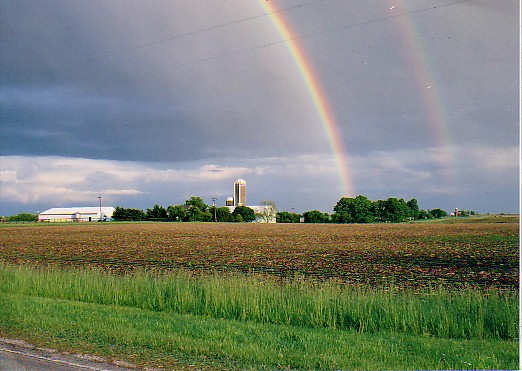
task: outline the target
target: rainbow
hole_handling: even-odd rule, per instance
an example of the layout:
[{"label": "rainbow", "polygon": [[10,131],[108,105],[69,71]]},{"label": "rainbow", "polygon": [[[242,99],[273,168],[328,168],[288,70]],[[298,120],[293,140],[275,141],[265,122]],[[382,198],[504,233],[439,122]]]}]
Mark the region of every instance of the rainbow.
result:
[{"label": "rainbow", "polygon": [[[454,164],[455,155],[453,145],[452,147],[448,128],[448,124],[450,120],[446,109],[447,105],[442,96],[443,91],[441,87],[437,85],[437,80],[430,62],[424,53],[420,52],[425,48],[412,16],[415,13],[409,8],[404,0],[387,1],[392,4],[389,8],[397,25],[402,43],[402,47],[405,55],[410,56],[410,60],[409,65],[413,73],[421,99],[423,104],[432,138],[435,138],[436,146],[441,150],[437,155],[445,185],[445,190],[449,193],[455,192],[455,182],[456,176]],[[393,15],[394,11],[398,14]]]},{"label": "rainbow", "polygon": [[[424,50],[422,41],[417,31],[412,15],[418,12],[408,8],[404,0],[394,0],[389,2],[390,17],[396,21],[405,54],[410,56],[410,63],[424,107],[431,135],[436,140],[436,155],[445,184],[445,192],[454,193],[456,176],[454,164],[455,151],[451,143],[448,128],[449,119],[442,93],[442,89],[438,87],[429,61],[420,50]],[[354,189],[351,178],[347,153],[344,148],[339,129],[325,93],[315,73],[311,62],[307,57],[302,47],[298,42],[299,38],[295,36],[288,21],[283,17],[283,12],[275,8],[271,1],[259,0],[261,6],[285,44],[309,94],[324,130],[335,158],[340,178],[341,186],[345,195],[354,195]]]},{"label": "rainbow", "polygon": [[283,17],[282,13],[273,6],[271,1],[263,0],[259,0],[260,3],[271,22],[287,47],[292,60],[296,67],[310,97],[327,137],[328,141],[333,152],[338,170],[343,195],[348,196],[354,196],[354,188],[352,183],[348,161],[348,157],[341,139],[341,134],[328,101],[327,96],[322,87],[315,73],[311,62],[307,57],[302,47],[295,36],[288,21]]}]

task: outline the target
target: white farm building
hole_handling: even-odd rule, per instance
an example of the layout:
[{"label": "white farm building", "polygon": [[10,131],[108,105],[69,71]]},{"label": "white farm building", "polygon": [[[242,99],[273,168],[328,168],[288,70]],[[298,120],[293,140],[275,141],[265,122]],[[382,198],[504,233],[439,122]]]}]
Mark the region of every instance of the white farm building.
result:
[{"label": "white farm building", "polygon": [[38,222],[81,222],[100,221],[100,209],[101,211],[101,216],[102,220],[106,220],[111,219],[115,209],[114,207],[72,207],[68,208],[52,208],[38,214]]},{"label": "white farm building", "polygon": [[[256,218],[253,222],[260,223],[276,223],[276,211],[275,209],[271,210],[269,206],[248,206],[244,205],[250,208],[254,211]],[[237,206],[226,206],[229,210],[232,213],[236,207]]]}]

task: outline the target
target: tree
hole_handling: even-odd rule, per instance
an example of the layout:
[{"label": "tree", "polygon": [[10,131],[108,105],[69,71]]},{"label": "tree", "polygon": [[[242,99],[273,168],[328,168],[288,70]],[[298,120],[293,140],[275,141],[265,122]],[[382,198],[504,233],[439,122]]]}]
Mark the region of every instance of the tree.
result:
[{"label": "tree", "polygon": [[207,211],[209,207],[207,204],[205,204],[202,198],[197,196],[192,196],[190,199],[185,201],[185,205],[188,207],[192,207],[190,206],[196,207],[202,211]]},{"label": "tree", "polygon": [[405,201],[401,197],[401,199],[390,197],[383,204],[384,208],[383,213],[383,221],[392,222],[401,222],[408,217],[408,208]]},{"label": "tree", "polygon": [[209,222],[213,220],[213,215],[209,211],[208,205],[204,203],[201,197],[192,196],[190,199],[185,201],[186,212],[185,216],[183,220],[186,221],[190,221],[194,222],[196,221],[205,222]]},{"label": "tree", "polygon": [[295,213],[290,213],[286,211],[281,211],[283,212],[277,212],[276,217],[277,224],[278,223],[299,223],[300,221],[300,216],[302,215]]},{"label": "tree", "polygon": [[34,222],[38,221],[38,216],[37,214],[25,213],[19,213],[19,214],[8,217],[7,220],[15,222]]},{"label": "tree", "polygon": [[195,206],[191,206],[186,210],[186,215],[184,221],[197,222],[209,222],[213,220],[213,215],[208,211],[203,211],[197,207]]},{"label": "tree", "polygon": [[329,223],[330,221],[330,215],[327,213],[316,210],[310,210],[312,211],[307,211],[303,213],[304,221],[306,223]]},{"label": "tree", "polygon": [[144,220],[146,219],[146,215],[142,210],[138,209],[129,208],[125,208],[117,206],[114,212],[112,217],[114,220],[123,221],[137,221]]},{"label": "tree", "polygon": [[354,198],[343,197],[339,200],[334,208],[334,213],[332,216],[332,221],[338,223],[371,223],[374,219],[374,211],[372,203],[366,196],[360,195]]},{"label": "tree", "polygon": [[374,220],[374,212],[372,203],[366,196],[358,195],[354,200],[354,213],[353,217],[354,217],[356,223],[372,223]]},{"label": "tree", "polygon": [[383,200],[379,200],[372,202],[372,207],[374,211],[374,220],[380,222],[385,222],[385,210],[386,202]]},{"label": "tree", "polygon": [[167,217],[172,220],[178,221],[182,221],[186,216],[186,210],[184,206],[182,205],[176,205],[172,206],[172,205],[167,207]]},{"label": "tree", "polygon": [[429,210],[429,213],[435,218],[441,218],[447,216],[447,212],[446,211],[439,209],[441,208],[437,208],[435,209]]},{"label": "tree", "polygon": [[418,219],[420,214],[419,209],[418,203],[416,199],[414,198],[413,198],[406,203],[408,207],[409,211],[409,216],[414,220]]},{"label": "tree", "polygon": [[[334,212],[332,216],[332,221],[336,223],[354,223],[354,218],[353,216],[355,208],[354,205],[354,199],[347,197],[342,197],[333,208]],[[305,215],[305,223],[307,219]]]},{"label": "tree", "polygon": [[427,211],[423,209],[420,209],[419,212],[418,219],[422,220],[425,219],[431,219],[432,217],[432,215]]},{"label": "tree", "polygon": [[215,206],[211,206],[209,209],[209,213],[213,216],[215,215],[216,217],[216,221],[219,222],[233,222],[234,220],[229,208],[227,207],[222,207],[216,208]]},{"label": "tree", "polygon": [[235,221],[238,221],[239,217],[241,217],[241,222],[251,222],[255,220],[256,219],[255,215],[254,210],[249,207],[245,206],[237,206],[232,213],[233,216]]},{"label": "tree", "polygon": [[156,204],[157,205],[154,205],[153,209],[147,209],[146,214],[147,219],[154,220],[159,220],[166,219],[167,217],[167,212],[164,207],[161,206]]},{"label": "tree", "polygon": [[277,212],[277,208],[275,202],[270,200],[264,200],[260,202],[260,204],[263,208],[263,210],[259,214],[263,220],[263,221],[267,223],[272,221],[275,220]]}]

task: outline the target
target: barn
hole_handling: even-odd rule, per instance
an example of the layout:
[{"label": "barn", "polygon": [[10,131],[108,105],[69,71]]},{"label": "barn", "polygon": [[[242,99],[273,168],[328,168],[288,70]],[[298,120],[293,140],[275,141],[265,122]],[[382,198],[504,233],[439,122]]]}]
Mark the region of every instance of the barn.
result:
[{"label": "barn", "polygon": [[115,210],[115,207],[100,207],[95,206],[93,207],[80,207],[58,208],[52,208],[38,214],[38,222],[81,222],[100,221],[100,211],[101,209],[102,220],[110,220]]}]

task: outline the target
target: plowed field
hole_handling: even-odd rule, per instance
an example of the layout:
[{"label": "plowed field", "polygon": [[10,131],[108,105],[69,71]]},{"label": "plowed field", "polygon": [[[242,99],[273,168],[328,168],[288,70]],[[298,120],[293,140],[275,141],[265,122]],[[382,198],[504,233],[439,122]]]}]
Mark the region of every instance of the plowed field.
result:
[{"label": "plowed field", "polygon": [[240,272],[273,275],[282,279],[291,278],[297,275],[315,279],[334,279],[348,284],[378,286],[392,283],[397,287],[421,288],[440,285],[450,288],[460,288],[466,285],[484,288],[517,288],[519,283],[519,223],[405,224],[340,225],[288,224],[160,223],[127,224],[109,223],[86,223],[70,225],[7,226],[0,228],[0,262],[35,266],[94,267],[119,273],[126,273],[139,270],[165,271],[182,268],[198,274],[206,272]]}]

